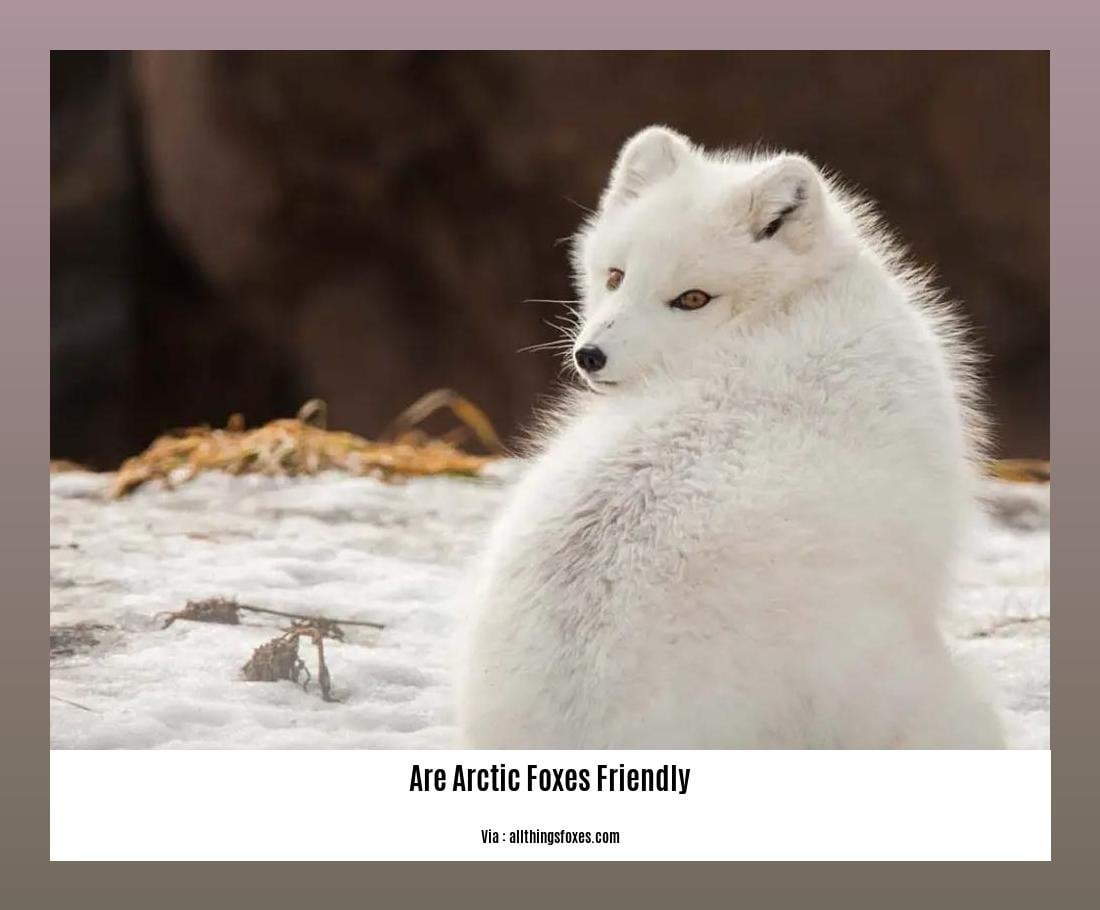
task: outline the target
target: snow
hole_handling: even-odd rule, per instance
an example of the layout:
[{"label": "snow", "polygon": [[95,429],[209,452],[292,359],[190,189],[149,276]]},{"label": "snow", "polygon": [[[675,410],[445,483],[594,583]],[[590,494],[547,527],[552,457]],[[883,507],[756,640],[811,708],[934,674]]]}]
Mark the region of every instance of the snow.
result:
[{"label": "snow", "polygon": [[[51,746],[57,748],[448,748],[456,743],[451,704],[452,649],[466,571],[522,464],[501,461],[480,478],[434,477],[391,483],[334,473],[299,479],[205,474],[172,490],[149,484],[122,501],[106,501],[111,475],[76,473],[51,474],[51,629],[87,623],[108,628],[73,630],[76,643],[51,661]],[[952,648],[986,678],[1015,748],[1049,748],[1049,487],[989,482],[990,515],[962,562],[959,595],[944,620]],[[240,671],[256,646],[276,636],[285,625],[279,617],[244,613],[238,626],[179,621],[164,630],[155,615],[205,597],[234,597],[245,604],[341,619],[382,622],[383,631],[347,625],[345,642],[325,641],[325,653],[338,703],[323,702],[315,682],[306,690],[291,682],[246,682]],[[300,654],[316,680],[314,646],[303,640]]]}]

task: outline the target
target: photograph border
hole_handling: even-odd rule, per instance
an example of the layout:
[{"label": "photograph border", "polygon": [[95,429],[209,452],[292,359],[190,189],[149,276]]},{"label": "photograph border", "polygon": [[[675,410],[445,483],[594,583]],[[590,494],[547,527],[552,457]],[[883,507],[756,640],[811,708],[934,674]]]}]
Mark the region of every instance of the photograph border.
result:
[{"label": "photograph border", "polygon": [[[502,1],[476,0],[454,6],[410,0],[384,4],[195,2],[175,5],[173,14],[133,0],[111,0],[87,6],[46,0],[14,3],[5,15],[2,62],[6,136],[3,146],[5,299],[0,311],[3,388],[7,391],[8,465],[0,479],[3,495],[0,570],[7,581],[6,654],[0,665],[0,693],[8,726],[1,746],[5,856],[35,898],[78,898],[95,906],[95,897],[163,903],[204,893],[251,906],[306,906],[340,896],[373,903],[390,897],[453,900],[460,893],[529,899],[563,893],[661,903],[702,892],[730,897],[855,897],[904,905],[941,893],[1017,907],[1084,887],[1091,865],[1098,805],[1095,642],[1099,623],[1093,578],[1100,496],[1094,479],[1100,431],[1087,415],[1095,412],[1099,393],[1094,349],[1100,326],[1087,243],[1095,243],[1096,160],[1100,160],[1098,14],[1061,2],[1046,3],[1023,18],[994,3],[924,3],[903,15],[872,2],[804,3],[744,10],[727,4],[684,2],[654,13],[635,5],[562,2],[533,12]],[[461,864],[414,872],[403,863],[372,864],[368,871],[329,863],[324,870],[211,863],[199,869],[158,862],[112,869],[93,864],[48,864],[48,680],[42,658],[44,628],[36,605],[48,573],[48,515],[36,492],[49,457],[49,50],[124,48],[327,48],[357,46],[367,49],[686,49],[1035,49],[1051,51],[1051,292],[1067,302],[1051,324],[1052,462],[1057,449],[1052,535],[1052,597],[1058,602],[1059,644],[1052,665],[1052,689],[1058,692],[1053,783],[1053,863],[1000,865],[877,863],[858,869],[816,863],[777,874],[765,864],[661,864],[511,862],[491,868]],[[19,896],[20,886],[11,880],[5,890]]]}]

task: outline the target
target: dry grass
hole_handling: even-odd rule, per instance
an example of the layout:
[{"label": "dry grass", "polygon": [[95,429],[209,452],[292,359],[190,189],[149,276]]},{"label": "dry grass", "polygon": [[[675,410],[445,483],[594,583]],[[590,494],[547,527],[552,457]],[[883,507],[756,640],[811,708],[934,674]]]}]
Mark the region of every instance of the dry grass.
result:
[{"label": "dry grass", "polygon": [[[379,439],[373,441],[352,433],[327,430],[325,402],[315,399],[304,404],[295,418],[274,420],[258,428],[246,429],[242,415],[232,414],[224,430],[203,426],[180,429],[159,437],[143,452],[126,460],[118,471],[110,495],[121,498],[149,481],[159,480],[167,486],[188,481],[203,471],[218,470],[233,474],[256,473],[287,476],[310,475],[333,469],[353,474],[378,476],[384,479],[442,474],[474,476],[487,464],[507,452],[487,415],[479,408],[450,389],[438,389],[423,396],[399,414]],[[1003,480],[1027,483],[1050,483],[1050,463],[1039,459],[1006,459],[989,463],[988,474]],[[449,409],[461,425],[440,437],[431,437],[416,427],[440,409]],[[51,460],[50,473],[85,470],[83,466],[67,460]],[[471,454],[460,447],[473,436],[490,454]]]},{"label": "dry grass", "polygon": [[338,702],[333,693],[331,679],[324,653],[324,638],[344,642],[346,638],[342,625],[351,625],[382,629],[379,623],[357,620],[338,620],[292,613],[243,604],[231,598],[210,598],[205,600],[189,601],[183,609],[165,614],[166,619],[161,628],[166,629],[178,620],[238,625],[241,611],[273,615],[292,619],[291,625],[274,638],[257,647],[242,669],[242,675],[248,681],[267,682],[289,680],[307,689],[312,676],[299,655],[299,642],[303,637],[312,640],[317,652],[317,677],[322,699],[327,702]]},{"label": "dry grass", "polygon": [[[233,474],[254,473],[289,476],[310,475],[333,469],[359,475],[372,475],[387,478],[444,474],[473,476],[505,450],[486,415],[470,402],[450,390],[436,390],[412,404],[392,425],[391,437],[375,442],[348,432],[327,430],[325,403],[313,399],[301,408],[296,418],[275,420],[249,431],[240,415],[232,415],[225,429],[191,427],[158,437],[144,452],[125,461],[117,473],[111,496],[119,498],[153,479],[170,486],[175,482],[186,482],[203,471],[218,470]],[[459,448],[460,435],[453,433],[441,438],[430,438],[414,427],[428,416],[446,406],[462,421],[461,434],[473,433],[493,454],[483,455],[470,454]]]},{"label": "dry grass", "polygon": [[70,625],[50,626],[50,661],[62,657],[68,657],[89,651],[100,643],[100,633],[113,631],[113,627],[101,624],[83,622]]},{"label": "dry grass", "polygon": [[298,652],[299,639],[309,638],[317,649],[318,681],[322,699],[327,702],[337,701],[333,694],[330,674],[325,660],[323,643],[325,638],[344,640],[343,632],[332,622],[322,620],[317,621],[297,621],[281,635],[257,647],[248,661],[242,668],[243,677],[249,681],[276,681],[286,679],[296,683],[300,681],[303,688],[307,688],[310,681],[310,674]]},{"label": "dry grass", "polygon": [[235,600],[226,598],[210,598],[205,600],[193,601],[188,601],[183,609],[166,614],[166,619],[161,628],[166,629],[177,620],[186,620],[200,622],[240,625],[239,613],[242,607]]},{"label": "dry grass", "polygon": [[1005,459],[991,463],[990,473],[994,476],[1007,481],[1027,483],[1049,483],[1051,478],[1049,461],[1034,459]]},{"label": "dry grass", "polygon": [[85,466],[73,461],[65,459],[51,459],[49,464],[50,474],[74,472],[85,472],[91,470]]}]

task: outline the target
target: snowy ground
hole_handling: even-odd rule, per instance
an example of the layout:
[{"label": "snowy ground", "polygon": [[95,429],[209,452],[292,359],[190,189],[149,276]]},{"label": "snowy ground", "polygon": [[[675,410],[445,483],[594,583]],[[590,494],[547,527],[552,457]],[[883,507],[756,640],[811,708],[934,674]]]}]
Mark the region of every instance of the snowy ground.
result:
[{"label": "snowy ground", "polygon": [[[111,476],[80,473],[51,475],[51,743],[54,748],[444,748],[454,744],[450,676],[456,598],[464,573],[519,466],[502,462],[484,479],[428,478],[393,484],[335,474],[299,480],[207,474],[170,492],[153,485],[115,503],[101,498]],[[1049,747],[1049,487],[991,483],[991,519],[964,564],[960,595],[945,623],[954,648],[988,675],[1014,747]],[[385,623],[383,632],[347,626],[347,642],[326,642],[326,657],[339,703],[324,703],[314,684],[306,691],[290,682],[245,682],[239,672],[255,647],[279,633],[279,617],[244,614],[241,626],[178,621],[163,631],[153,615],[204,597],[235,597],[242,603],[296,612]],[[316,678],[313,647],[303,641],[301,654]]]}]

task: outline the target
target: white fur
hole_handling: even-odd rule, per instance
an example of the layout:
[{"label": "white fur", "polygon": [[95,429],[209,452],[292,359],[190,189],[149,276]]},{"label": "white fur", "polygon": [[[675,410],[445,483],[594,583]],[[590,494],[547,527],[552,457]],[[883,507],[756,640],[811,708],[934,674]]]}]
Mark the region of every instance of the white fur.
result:
[{"label": "white fur", "polygon": [[[598,344],[609,358],[592,389],[570,398],[491,535],[468,607],[474,616],[460,687],[460,727],[468,746],[547,748],[777,748],[992,747],[1002,744],[997,720],[949,657],[936,624],[972,501],[979,435],[966,347],[928,284],[908,270],[864,207],[799,155],[706,154],[670,130],[652,126],[625,144],[597,213],[580,231],[574,256],[583,308],[574,346]],[[698,311],[674,310],[667,303],[691,288],[715,298]],[[623,270],[621,287],[605,289],[609,269]],[[772,237],[760,232],[793,206]]]}]

